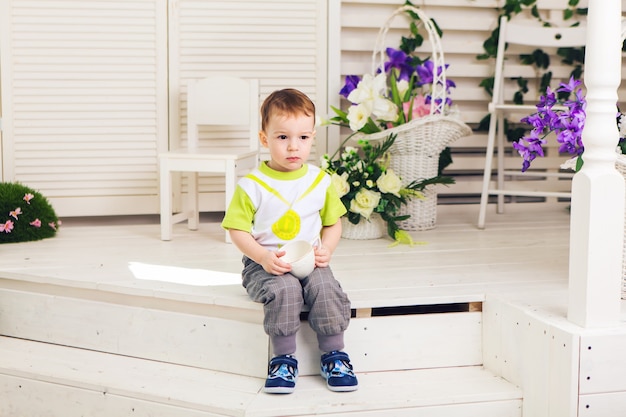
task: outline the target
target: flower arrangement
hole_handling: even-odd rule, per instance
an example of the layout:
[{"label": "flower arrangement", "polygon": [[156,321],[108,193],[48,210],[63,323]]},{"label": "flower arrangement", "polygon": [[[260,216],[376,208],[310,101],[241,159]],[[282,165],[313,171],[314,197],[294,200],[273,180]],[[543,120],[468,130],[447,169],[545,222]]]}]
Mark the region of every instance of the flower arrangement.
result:
[{"label": "flower arrangement", "polygon": [[[440,74],[444,69],[440,67],[435,69],[432,61],[428,58],[423,61],[403,49],[386,48],[388,59],[384,64],[384,73],[381,69],[376,75],[366,74],[362,77],[355,75],[348,75],[344,84],[339,94],[352,104],[346,111],[330,106],[336,115],[329,120],[330,123],[348,127],[354,132],[369,134],[392,128],[430,114],[432,97],[431,93],[436,71]],[[446,79],[446,90],[448,94],[456,85],[452,80]],[[447,109],[453,104],[447,94],[444,105]]]},{"label": "flower arrangement", "polygon": [[0,243],[8,243],[39,240],[54,236],[61,223],[52,207],[43,195],[23,185],[16,183],[0,183]]},{"label": "flower arrangement", "polygon": [[427,185],[437,183],[453,183],[454,179],[447,177],[437,177],[429,180],[413,181],[407,185],[403,185],[402,179],[388,168],[390,159],[389,149],[393,144],[397,135],[391,133],[385,140],[374,145],[368,141],[359,140],[360,149],[353,147],[340,148],[341,153],[338,159],[334,159],[339,150],[332,156],[325,154],[321,161],[321,167],[331,175],[332,182],[348,212],[346,216],[352,224],[357,224],[361,221],[369,221],[372,213],[378,213],[386,223],[388,235],[397,242],[414,243],[407,232],[400,229],[397,222],[408,219],[411,215],[398,215],[399,208],[413,198],[424,198],[422,192]]},{"label": "flower arrangement", "polygon": [[[573,168],[576,172],[582,167],[584,147],[582,140],[582,133],[585,123],[586,100],[582,90],[582,82],[571,77],[568,83],[560,83],[559,87],[553,91],[548,87],[545,95],[541,95],[537,108],[537,112],[523,118],[521,122],[531,125],[532,129],[527,136],[523,137],[513,144],[513,148],[517,150],[524,160],[522,167],[522,172],[526,171],[537,156],[544,157],[544,152],[543,146],[547,144],[547,136],[554,131],[558,143],[560,143],[559,152],[573,154],[573,158],[564,165],[565,168]],[[616,120],[620,133],[618,148],[622,154],[626,154],[626,116],[618,110]],[[570,99],[573,94],[574,98]]]},{"label": "flower arrangement", "polygon": [[[408,0],[403,10],[411,19],[409,37],[402,37],[398,50],[390,47],[385,49],[386,61],[382,63],[375,74],[366,74],[361,77],[357,75],[348,75],[339,94],[351,103],[347,111],[331,106],[335,116],[330,119],[330,123],[348,127],[354,132],[370,134],[393,128],[430,114],[432,100],[440,108],[449,109],[453,102],[448,98],[452,88],[456,87],[455,83],[443,76],[448,65],[441,66],[441,61],[436,69],[431,56],[422,59],[414,54],[423,43],[424,39],[419,30],[419,24],[424,23],[433,36],[441,36],[441,31],[433,20],[417,13],[417,9]],[[444,80],[446,93],[445,104],[440,97],[433,98],[432,94],[434,85],[443,88]]]}]

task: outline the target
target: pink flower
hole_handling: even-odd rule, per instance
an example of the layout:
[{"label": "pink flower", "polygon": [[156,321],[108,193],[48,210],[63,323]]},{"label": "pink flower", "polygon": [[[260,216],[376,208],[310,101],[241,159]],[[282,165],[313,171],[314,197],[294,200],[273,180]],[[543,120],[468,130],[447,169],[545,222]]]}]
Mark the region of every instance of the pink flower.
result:
[{"label": "pink flower", "polygon": [[17,220],[18,220],[18,216],[22,214],[20,206],[13,211],[10,212],[9,215]]},{"label": "pink flower", "polygon": [[26,193],[23,198],[23,200],[30,204],[30,199],[31,201],[34,197],[34,195],[30,193]]},{"label": "pink flower", "polygon": [[29,223],[30,225],[38,228],[41,227],[41,223],[40,218],[39,220],[38,218],[33,221]]},{"label": "pink flower", "polygon": [[13,230],[14,226],[14,225],[13,221],[9,220],[7,220],[4,224],[0,224],[0,232],[9,233]]},{"label": "pink flower", "polygon": [[49,227],[50,227],[54,230],[56,231],[57,230],[56,226],[54,222],[50,222],[49,224],[48,222]]},{"label": "pink flower", "polygon": [[426,104],[424,95],[419,95],[414,98],[413,103],[412,111],[409,116],[409,110],[411,107],[411,101],[403,103],[403,109],[405,116],[407,120],[411,120],[425,116],[430,114],[430,104]]}]

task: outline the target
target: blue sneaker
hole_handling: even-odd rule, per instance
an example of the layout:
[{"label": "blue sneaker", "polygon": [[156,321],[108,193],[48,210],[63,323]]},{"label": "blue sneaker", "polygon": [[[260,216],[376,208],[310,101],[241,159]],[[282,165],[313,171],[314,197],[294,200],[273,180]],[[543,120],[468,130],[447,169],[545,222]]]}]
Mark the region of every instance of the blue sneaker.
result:
[{"label": "blue sneaker", "polygon": [[292,393],[295,389],[295,386],[298,375],[298,361],[292,355],[281,355],[271,359],[268,368],[268,374],[263,391],[267,393],[286,394]]},{"label": "blue sneaker", "polygon": [[331,391],[340,392],[346,392],[358,390],[358,381],[353,371],[349,356],[345,352],[337,351],[333,351],[321,356],[321,376],[325,378],[327,382],[327,386]]}]

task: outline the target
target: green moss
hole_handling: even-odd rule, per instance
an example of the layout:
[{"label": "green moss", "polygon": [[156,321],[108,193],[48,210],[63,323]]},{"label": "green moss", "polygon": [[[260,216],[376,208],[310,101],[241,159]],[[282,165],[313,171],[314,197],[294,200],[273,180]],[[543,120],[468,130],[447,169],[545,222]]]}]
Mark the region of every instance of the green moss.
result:
[{"label": "green moss", "polygon": [[[59,220],[53,208],[48,201],[42,194],[19,183],[6,183],[0,182],[0,243],[9,243],[39,240],[54,236],[59,225]],[[24,197],[28,195],[33,195],[28,202]],[[36,227],[37,219],[40,223],[40,227]]]}]

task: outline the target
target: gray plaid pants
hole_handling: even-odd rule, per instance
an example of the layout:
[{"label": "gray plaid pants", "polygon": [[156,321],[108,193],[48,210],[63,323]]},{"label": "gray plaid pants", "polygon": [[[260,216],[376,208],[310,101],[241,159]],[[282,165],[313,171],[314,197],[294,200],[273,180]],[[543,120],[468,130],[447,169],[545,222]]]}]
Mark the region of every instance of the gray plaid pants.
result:
[{"label": "gray plaid pants", "polygon": [[[293,336],[295,341],[295,335],[300,327],[300,315],[305,304],[309,307],[308,321],[311,327],[317,334],[320,345],[331,343],[340,343],[336,350],[341,349],[343,344],[343,332],[347,329],[350,318],[350,301],[333,275],[329,267],[315,269],[307,278],[300,280],[289,273],[278,276],[267,273],[262,266],[244,256],[243,260],[244,268],[242,273],[243,284],[252,300],[264,304],[264,330],[271,337]],[[340,336],[340,342],[333,336]],[[326,350],[325,346],[320,346],[321,350]],[[322,340],[328,340],[325,344]]]}]

